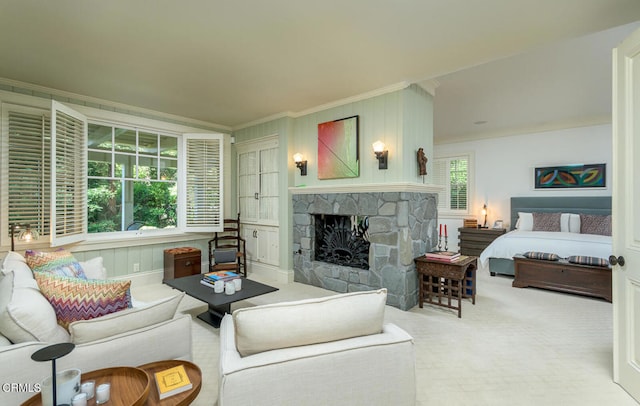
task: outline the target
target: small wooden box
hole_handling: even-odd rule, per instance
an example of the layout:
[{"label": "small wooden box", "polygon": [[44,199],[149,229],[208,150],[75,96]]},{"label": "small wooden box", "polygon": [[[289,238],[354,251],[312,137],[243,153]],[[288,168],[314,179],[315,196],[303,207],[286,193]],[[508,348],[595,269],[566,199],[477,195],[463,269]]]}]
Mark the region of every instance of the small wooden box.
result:
[{"label": "small wooden box", "polygon": [[464,228],[477,228],[477,220],[475,219],[464,219]]},{"label": "small wooden box", "polygon": [[198,248],[184,247],[163,250],[164,252],[164,276],[163,280],[173,279],[202,273],[201,272],[201,252]]}]

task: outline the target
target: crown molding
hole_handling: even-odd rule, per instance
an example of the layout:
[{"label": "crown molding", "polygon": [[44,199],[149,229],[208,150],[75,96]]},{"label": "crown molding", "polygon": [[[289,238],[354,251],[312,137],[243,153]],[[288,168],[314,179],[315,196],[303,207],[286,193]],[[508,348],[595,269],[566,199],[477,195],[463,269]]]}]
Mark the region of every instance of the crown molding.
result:
[{"label": "crown molding", "polygon": [[288,187],[292,195],[303,194],[321,194],[344,193],[364,193],[387,192],[404,192],[427,193],[437,193],[445,190],[444,186],[432,184],[426,184],[406,182],[400,182],[396,183],[382,183],[360,184],[338,185]]},{"label": "crown molding", "polygon": [[[231,131],[233,129],[229,126],[204,121],[139,107],[83,95],[61,90],[33,84],[0,77],[0,85],[11,86],[18,93],[38,97],[63,98],[59,101],[88,106],[97,105],[107,107],[107,110],[119,112],[134,112],[151,118],[162,119],[208,128],[215,128],[219,130]],[[88,105],[83,103],[89,103]]]}]

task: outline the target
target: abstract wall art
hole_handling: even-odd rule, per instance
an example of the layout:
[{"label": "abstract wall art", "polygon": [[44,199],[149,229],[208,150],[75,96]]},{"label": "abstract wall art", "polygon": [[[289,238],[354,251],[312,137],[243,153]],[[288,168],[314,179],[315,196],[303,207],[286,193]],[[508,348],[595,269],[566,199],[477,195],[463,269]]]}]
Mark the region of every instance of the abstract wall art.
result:
[{"label": "abstract wall art", "polygon": [[318,124],[318,179],[328,179],[353,178],[359,176],[359,115]]},{"label": "abstract wall art", "polygon": [[536,167],[534,170],[534,185],[535,189],[550,189],[573,188],[602,188],[606,187],[606,164],[584,164],[546,167]]}]

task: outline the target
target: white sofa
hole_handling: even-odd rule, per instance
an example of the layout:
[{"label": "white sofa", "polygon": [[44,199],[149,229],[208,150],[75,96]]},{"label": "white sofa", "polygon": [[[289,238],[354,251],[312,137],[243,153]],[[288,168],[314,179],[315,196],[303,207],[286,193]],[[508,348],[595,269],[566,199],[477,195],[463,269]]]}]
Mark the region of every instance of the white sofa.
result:
[{"label": "white sofa", "polygon": [[[82,372],[114,366],[134,366],[166,359],[192,360],[191,319],[189,315],[176,315],[176,311],[183,294],[174,296],[151,303],[88,320],[76,321],[69,326],[69,332],[58,325],[52,307],[39,291],[30,269],[19,254],[10,252],[4,261],[0,279],[0,348],[0,404],[5,405],[19,404],[36,393],[42,380],[51,375],[51,362],[34,362],[30,356],[39,349],[57,342],[72,342],[76,344],[74,351],[56,361],[58,371],[69,368],[79,368]],[[88,277],[104,275],[101,258],[82,264]],[[87,272],[92,268],[98,271]]]},{"label": "white sofa", "polygon": [[362,292],[331,296],[322,298],[239,309],[223,318],[220,330],[219,406],[262,405],[350,405],[395,405],[415,405],[416,392],[413,338],[395,324],[383,324],[386,289],[376,291]]}]

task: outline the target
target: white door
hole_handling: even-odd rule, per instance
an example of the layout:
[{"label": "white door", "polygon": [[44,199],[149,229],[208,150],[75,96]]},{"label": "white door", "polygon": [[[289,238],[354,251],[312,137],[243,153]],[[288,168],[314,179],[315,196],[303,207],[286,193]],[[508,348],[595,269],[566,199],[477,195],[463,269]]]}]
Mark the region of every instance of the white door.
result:
[{"label": "white door", "polygon": [[[613,254],[617,259],[618,265],[613,267],[614,367],[614,381],[620,385],[637,400],[640,401],[640,161],[640,29],[629,37],[614,51],[613,58],[613,214]],[[624,265],[619,259],[624,258]]]}]

